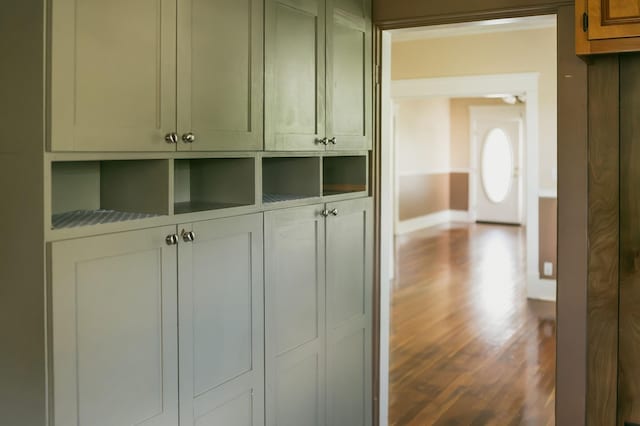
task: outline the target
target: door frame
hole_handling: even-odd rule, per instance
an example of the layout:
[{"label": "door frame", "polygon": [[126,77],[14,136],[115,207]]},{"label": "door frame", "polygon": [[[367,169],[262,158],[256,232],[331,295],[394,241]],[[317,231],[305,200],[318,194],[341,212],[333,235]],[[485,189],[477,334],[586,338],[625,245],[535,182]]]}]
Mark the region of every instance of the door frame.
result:
[{"label": "door frame", "polygon": [[[391,168],[389,146],[381,141],[388,136],[391,126],[385,119],[392,105],[382,102],[382,94],[391,88],[381,83],[384,75],[390,75],[391,70],[382,61],[383,51],[390,52],[390,37],[383,30],[494,19],[555,14],[558,20],[558,89],[558,194],[563,201],[558,208],[558,262],[564,266],[558,272],[557,307],[556,398],[556,424],[584,424],[592,407],[587,405],[587,291],[589,248],[588,239],[591,234],[588,224],[589,185],[588,111],[587,107],[588,87],[587,80],[588,72],[586,63],[575,55],[575,23],[574,1],[549,0],[534,6],[511,2],[487,2],[483,10],[474,9],[474,5],[452,2],[443,5],[417,4],[414,13],[399,18],[391,13],[393,0],[378,0],[374,13],[375,125],[372,158],[372,194],[374,198],[375,227],[374,314],[374,425],[386,426],[388,421],[389,313],[390,293],[381,289],[381,282],[389,280],[390,275],[388,258],[390,249],[381,245],[382,236],[388,233],[392,215],[389,183],[381,180],[381,171]],[[589,388],[597,384],[597,378],[589,381]]]}]

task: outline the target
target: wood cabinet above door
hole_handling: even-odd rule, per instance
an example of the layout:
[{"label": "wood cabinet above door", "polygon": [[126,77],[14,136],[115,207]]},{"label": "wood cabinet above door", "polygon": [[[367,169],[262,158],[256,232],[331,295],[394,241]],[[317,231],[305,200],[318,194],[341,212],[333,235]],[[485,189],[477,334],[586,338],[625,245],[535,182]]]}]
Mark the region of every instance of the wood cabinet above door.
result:
[{"label": "wood cabinet above door", "polygon": [[640,3],[636,0],[576,0],[576,50],[578,54],[593,54],[640,51]]},{"label": "wood cabinet above door", "polygon": [[131,2],[126,0],[56,0],[51,7],[51,119],[50,150],[58,151],[170,151],[175,149],[174,145],[165,142],[165,134],[175,131],[176,117],[175,87],[176,83],[175,51],[176,47],[176,15],[175,0],[148,0]]},{"label": "wood cabinet above door", "polygon": [[94,151],[261,150],[263,134],[263,6],[260,0],[142,0],[138,1],[58,0],[52,3],[51,22],[51,131],[49,148],[53,151]]}]

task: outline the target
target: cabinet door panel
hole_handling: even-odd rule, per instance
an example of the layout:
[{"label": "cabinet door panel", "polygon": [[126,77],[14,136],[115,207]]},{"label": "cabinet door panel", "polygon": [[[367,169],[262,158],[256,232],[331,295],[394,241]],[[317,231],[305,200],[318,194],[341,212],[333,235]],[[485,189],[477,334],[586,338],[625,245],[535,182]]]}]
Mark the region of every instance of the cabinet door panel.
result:
[{"label": "cabinet door panel", "polygon": [[325,4],[323,0],[268,0],[266,4],[266,80],[265,95],[266,99],[265,122],[265,150],[323,150],[325,146],[317,142],[325,133]]},{"label": "cabinet door panel", "polygon": [[640,36],[640,2],[636,1],[622,0],[588,0],[589,24],[588,34],[590,40]]},{"label": "cabinet door panel", "polygon": [[256,0],[178,0],[178,129],[180,136],[192,131],[196,136],[196,142],[189,144],[179,141],[180,150],[258,150],[262,149],[263,51],[263,2]]},{"label": "cabinet door panel", "polygon": [[331,138],[335,137],[336,143],[328,145],[329,149],[342,150],[371,149],[372,120],[371,41],[370,2],[366,0],[327,0],[327,136]]},{"label": "cabinet door panel", "polygon": [[361,199],[328,204],[328,210],[337,209],[339,215],[327,217],[326,224],[327,255],[326,260],[327,298],[327,424],[335,426],[349,425],[358,426],[367,426],[371,424],[371,359],[372,349],[371,345],[372,273],[373,246],[372,237],[372,199]]},{"label": "cabinet door panel", "polygon": [[324,218],[320,215],[323,205],[289,209],[265,213],[265,269],[267,425],[324,425],[324,377],[325,297],[324,274]]},{"label": "cabinet door panel", "polygon": [[197,239],[192,243],[181,244],[179,252],[181,419],[181,425],[220,424],[258,426],[263,424],[263,301],[262,278],[262,215],[250,215],[195,223],[178,227],[186,232],[193,231]]},{"label": "cabinet door panel", "polygon": [[145,0],[133,2],[125,0],[102,1],[98,0],[57,0],[52,6],[51,99],[51,135],[50,146],[53,151],[175,151],[175,145],[165,143],[164,134],[175,131],[176,41],[176,21],[175,0]]},{"label": "cabinet door panel", "polygon": [[165,245],[164,237],[175,232],[175,226],[155,229],[53,243],[51,247],[52,273],[53,372],[54,380],[54,424],[59,425],[75,425],[108,426],[127,424],[146,425],[175,425],[178,419],[177,356],[176,249]]}]

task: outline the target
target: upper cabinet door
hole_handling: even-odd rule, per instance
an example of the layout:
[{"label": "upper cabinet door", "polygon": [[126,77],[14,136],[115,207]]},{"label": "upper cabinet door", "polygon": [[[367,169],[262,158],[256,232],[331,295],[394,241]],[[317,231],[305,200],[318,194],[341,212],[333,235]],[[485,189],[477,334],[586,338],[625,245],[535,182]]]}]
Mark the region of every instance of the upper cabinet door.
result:
[{"label": "upper cabinet door", "polygon": [[51,243],[51,300],[53,403],[53,426],[111,426],[115,425],[174,426],[178,424],[177,274],[176,262],[177,252],[175,245],[167,245],[165,238],[176,233],[176,226],[172,226]]},{"label": "upper cabinet door", "polygon": [[266,0],[266,36],[265,115],[265,150],[325,150],[321,141],[325,134],[325,0]]},{"label": "upper cabinet door", "polygon": [[261,150],[263,142],[263,2],[258,0],[178,0],[178,149],[199,151],[204,150]]},{"label": "upper cabinet door", "polygon": [[335,150],[362,150],[371,148],[372,124],[372,56],[370,0],[327,0],[327,100],[326,104],[327,118],[327,136],[329,140],[328,149]]},{"label": "upper cabinet door", "polygon": [[599,39],[634,37],[640,36],[640,2],[627,0],[588,0],[588,6],[589,21],[588,36],[590,40]]},{"label": "upper cabinet door", "polygon": [[166,142],[165,135],[175,131],[176,115],[176,0],[57,0],[52,2],[51,35],[51,122],[50,149],[55,151],[175,151],[175,145]]}]

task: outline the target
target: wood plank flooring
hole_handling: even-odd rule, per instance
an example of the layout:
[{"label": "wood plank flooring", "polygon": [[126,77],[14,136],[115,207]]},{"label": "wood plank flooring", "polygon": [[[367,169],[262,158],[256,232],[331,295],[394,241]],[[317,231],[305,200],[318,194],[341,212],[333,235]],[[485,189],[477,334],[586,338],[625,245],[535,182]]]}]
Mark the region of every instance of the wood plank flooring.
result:
[{"label": "wood plank flooring", "polygon": [[554,425],[555,353],[555,303],[526,300],[524,229],[518,227],[474,224],[470,225],[454,225],[417,232],[399,238],[396,243],[397,256],[396,277],[392,296],[390,364],[390,424],[402,426],[413,425],[540,425]]}]

